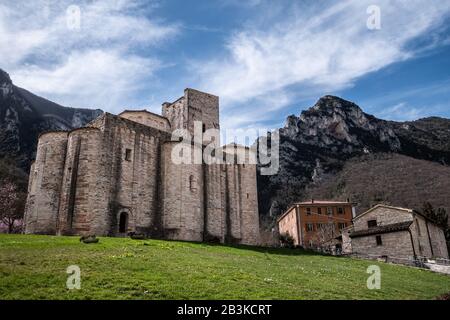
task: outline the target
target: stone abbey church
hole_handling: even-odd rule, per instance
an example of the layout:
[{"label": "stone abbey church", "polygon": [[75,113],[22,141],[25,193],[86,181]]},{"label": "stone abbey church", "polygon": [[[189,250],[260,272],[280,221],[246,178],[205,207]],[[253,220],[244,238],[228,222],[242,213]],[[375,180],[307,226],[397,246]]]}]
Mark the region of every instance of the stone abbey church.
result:
[{"label": "stone abbey church", "polygon": [[[172,141],[172,132],[176,129],[184,129],[194,134],[194,121],[202,121],[204,130],[219,127],[219,97],[187,88],[183,96],[172,103],[163,103],[162,116],[146,111],[125,111],[118,115],[105,113],[84,127],[67,132],[48,132],[40,135],[35,162],[31,166],[25,217],[25,233],[67,235],[78,235],[93,234],[105,236],[125,236],[130,232],[141,233],[154,238],[194,241],[206,241],[255,245],[259,243],[259,223],[256,178],[256,164],[177,164],[172,161],[171,154],[178,141]],[[233,146],[232,151],[243,147]]]}]

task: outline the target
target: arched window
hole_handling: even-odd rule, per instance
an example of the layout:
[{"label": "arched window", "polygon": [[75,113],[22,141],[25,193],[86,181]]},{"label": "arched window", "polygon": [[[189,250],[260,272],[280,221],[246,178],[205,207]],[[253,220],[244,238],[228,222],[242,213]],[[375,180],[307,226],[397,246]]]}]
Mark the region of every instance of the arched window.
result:
[{"label": "arched window", "polygon": [[128,214],[125,212],[121,212],[119,218],[119,233],[125,233],[127,231],[128,223]]}]

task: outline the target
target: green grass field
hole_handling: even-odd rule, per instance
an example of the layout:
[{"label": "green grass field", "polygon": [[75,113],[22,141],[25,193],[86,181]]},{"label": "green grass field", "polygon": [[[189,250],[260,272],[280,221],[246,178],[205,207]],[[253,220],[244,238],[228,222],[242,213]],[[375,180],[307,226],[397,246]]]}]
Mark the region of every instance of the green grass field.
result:
[{"label": "green grass field", "polygon": [[[100,238],[99,244],[84,244],[79,242],[78,237],[65,237],[18,235],[0,235],[0,299],[432,299],[450,291],[450,277],[419,269],[348,258],[323,256],[297,250],[236,247],[153,240],[135,240],[119,238]],[[66,289],[66,268],[70,265],[78,265],[81,269],[81,290]],[[369,275],[365,272],[370,264],[378,264],[381,269],[381,290],[367,290],[366,282]]]}]

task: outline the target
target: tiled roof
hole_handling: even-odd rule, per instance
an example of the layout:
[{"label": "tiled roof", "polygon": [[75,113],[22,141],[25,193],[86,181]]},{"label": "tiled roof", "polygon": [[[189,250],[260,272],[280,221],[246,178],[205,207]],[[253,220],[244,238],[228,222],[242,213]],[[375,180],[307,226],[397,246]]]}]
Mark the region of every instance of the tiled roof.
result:
[{"label": "tiled roof", "polygon": [[305,205],[322,204],[351,204],[351,202],[339,201],[329,201],[319,200],[316,200],[312,201],[308,201],[295,203],[295,204],[300,205]]},{"label": "tiled roof", "polygon": [[403,222],[380,226],[375,227],[363,230],[355,231],[351,233],[350,232],[350,237],[354,238],[364,236],[378,234],[409,230],[408,229],[412,223],[412,221],[405,221],[407,222]]}]

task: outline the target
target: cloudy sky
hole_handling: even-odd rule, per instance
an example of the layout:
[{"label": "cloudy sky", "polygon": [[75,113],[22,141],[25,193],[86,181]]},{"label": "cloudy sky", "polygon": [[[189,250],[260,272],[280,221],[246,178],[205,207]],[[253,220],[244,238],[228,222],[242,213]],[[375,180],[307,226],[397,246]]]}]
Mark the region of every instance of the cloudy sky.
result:
[{"label": "cloudy sky", "polygon": [[[431,115],[450,117],[450,1],[388,1],[250,0],[144,0],[67,1],[63,0],[0,0],[0,67],[9,73],[15,84],[65,106],[97,108],[116,113],[125,108],[148,109],[158,113],[162,102],[174,100],[183,94],[183,88],[190,87],[220,95],[222,128],[273,128],[282,126],[287,115],[296,114],[313,105],[317,99],[326,94],[337,95],[357,103],[367,112],[386,119],[409,120]],[[367,21],[374,22],[371,4],[380,9],[380,29],[368,28]]]}]

